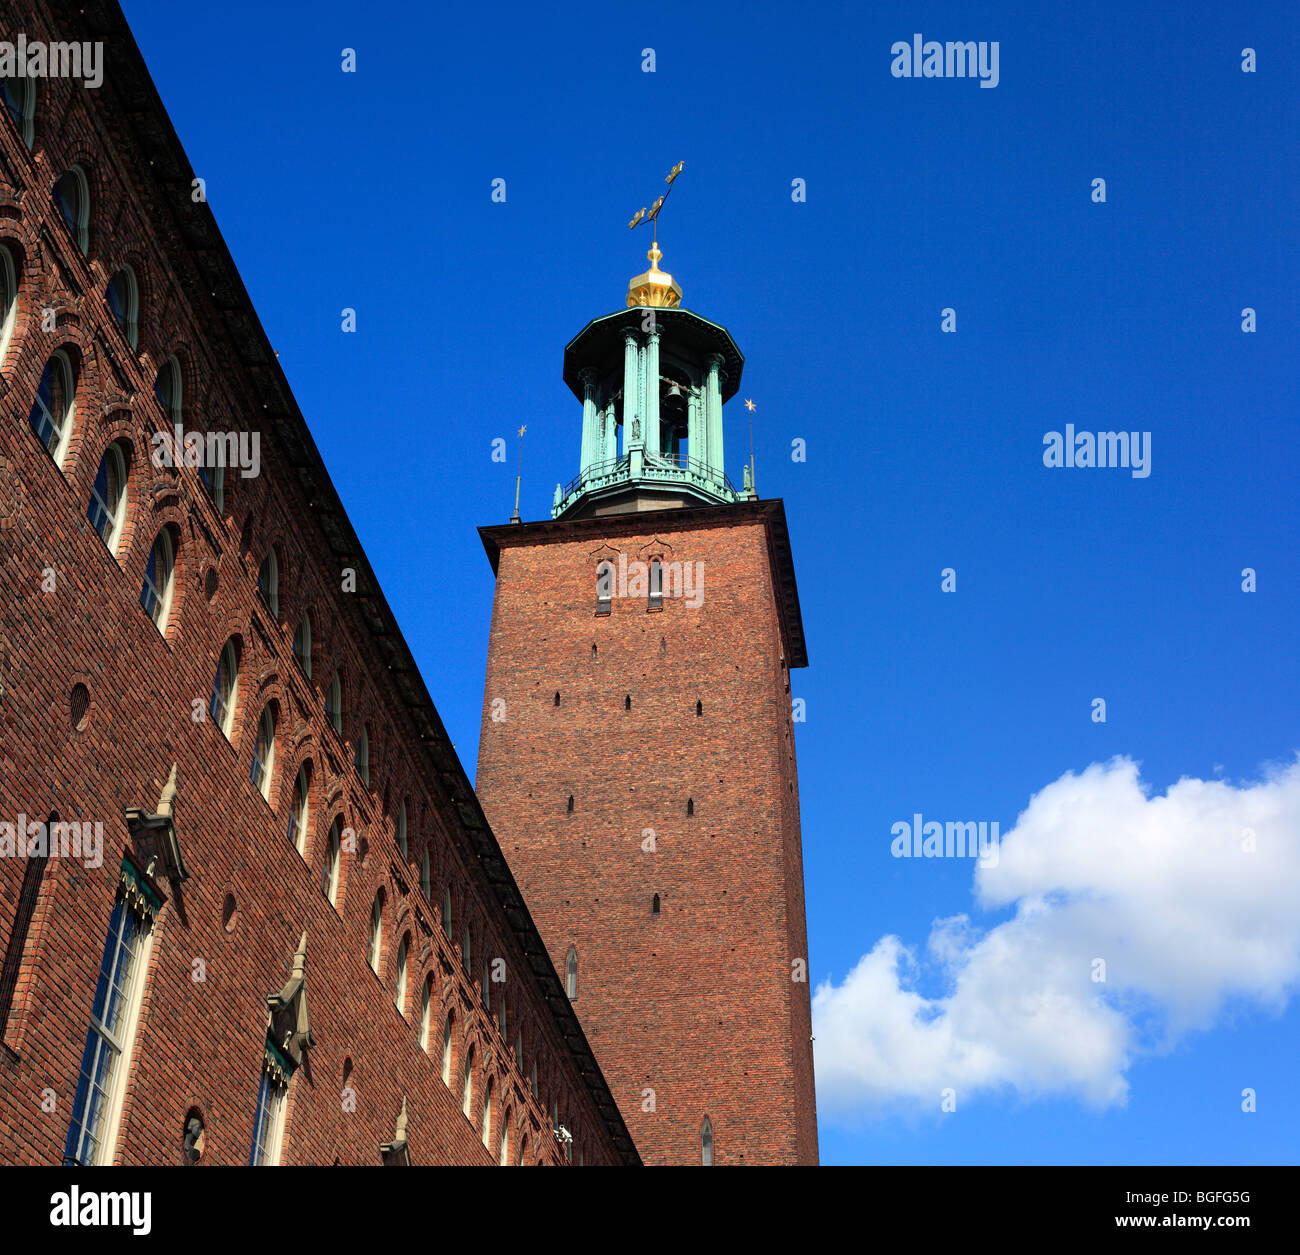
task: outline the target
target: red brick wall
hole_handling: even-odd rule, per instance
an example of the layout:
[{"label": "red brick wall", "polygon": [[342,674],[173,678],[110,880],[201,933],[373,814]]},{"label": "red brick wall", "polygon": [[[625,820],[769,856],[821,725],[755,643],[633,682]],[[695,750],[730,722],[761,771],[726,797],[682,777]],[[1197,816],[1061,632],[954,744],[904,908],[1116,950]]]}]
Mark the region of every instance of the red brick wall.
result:
[{"label": "red brick wall", "polygon": [[[0,237],[20,266],[19,318],[0,375],[0,821],[58,815],[104,823],[104,862],[97,870],[59,858],[48,863],[0,1053],[0,1161],[57,1164],[63,1150],[131,806],[152,810],[173,760],[180,764],[176,817],[191,878],[171,894],[158,919],[118,1150],[120,1163],[179,1163],[185,1112],[197,1106],[206,1124],[205,1162],[245,1163],[250,1149],[269,994],[282,986],[301,931],[308,931],[307,990],[317,1044],[290,1087],[283,1162],[376,1164],[405,1095],[416,1163],[491,1163],[477,1132],[486,1076],[494,1077],[497,1131],[508,1105],[513,1139],[527,1127],[527,1163],[560,1161],[547,1112],[554,1100],[589,1164],[616,1160],[615,1146],[546,1001],[548,975],[535,976],[483,865],[496,849],[435,713],[421,726],[386,664],[401,640],[347,525],[323,526],[336,496],[213,228],[207,207],[189,201],[190,172],[160,140],[143,153],[135,125],[170,136],[119,12],[107,8],[109,30],[79,28],[76,7],[19,6],[9,25],[33,38],[107,38],[109,75],[98,92],[64,80],[41,80],[32,153],[0,110]],[[219,514],[192,468],[173,474],[149,465],[150,433],[167,425],[152,384],[169,353],[182,362],[186,428],[255,423],[261,437],[261,476],[244,480],[227,471],[226,509]],[[75,429],[62,469],[46,454],[27,421],[44,362],[62,345],[79,361]],[[114,557],[85,519],[91,484],[104,447],[117,438],[132,450],[126,522]],[[137,604],[149,548],[163,525],[179,538],[176,594],[165,640]],[[88,167],[92,199],[89,257],[80,255],[50,199],[54,179],[74,160]],[[207,707],[217,655],[231,634],[242,640],[239,700],[231,740],[191,711]],[[486,957],[505,959],[509,1048],[461,968],[459,939],[470,923],[476,978]],[[121,335],[103,298],[109,275],[129,258],[142,288],[138,351]],[[280,711],[270,804],[248,779],[257,720],[268,701]],[[355,855],[344,855],[337,909],[318,888],[328,831],[336,815],[363,838]],[[299,764],[313,763],[310,831],[302,857],[287,840],[288,809]],[[25,859],[0,858],[0,953],[10,943]],[[257,570],[270,543],[279,549],[281,614],[278,623],[256,592]],[[385,890],[385,944],[378,978],[365,963],[371,902]],[[323,717],[323,690],[337,667],[344,675],[344,740]],[[392,1002],[398,941],[412,933],[406,1018]],[[292,655],[293,630],[307,608],[314,624],[313,679]],[[472,1124],[460,1113],[460,1063],[472,1043],[478,1068]],[[442,1017],[454,1007],[457,1027],[451,1091],[440,1080]],[[421,991],[427,975],[435,982],[430,1056],[417,1041]],[[352,742],[369,725],[370,787],[354,771]],[[90,691],[84,726],[73,728],[68,699],[77,682]],[[444,884],[453,889],[455,945],[437,923]],[[214,243],[201,277],[181,228]],[[409,856],[398,851],[393,824],[403,798],[409,814]],[[340,590],[342,566],[355,566],[368,605]],[[431,902],[422,900],[418,867],[427,848],[434,868]],[[228,894],[239,909],[233,932],[222,927]],[[525,1074],[536,1059],[541,1098],[532,1098]],[[512,1061],[516,1026],[524,1030],[524,1064]],[[344,1061],[357,1109],[344,1112]],[[57,308],[57,330],[41,330],[44,307]],[[44,568],[56,571],[54,592],[41,589]]]},{"label": "red brick wall", "polygon": [[[579,954],[578,1014],[646,1163],[698,1163],[701,1122],[711,1119],[716,1164],[814,1163],[817,1157],[808,984],[792,981],[792,960],[807,956],[791,702],[764,520],[738,507],[590,520],[558,528],[543,524],[502,534],[476,787],[559,971],[572,943]],[[596,615],[596,563],[635,559],[703,563],[703,597],[698,609],[665,595],[662,610],[651,610],[645,597],[614,598],[609,616]],[[657,853],[642,851],[643,830],[654,829]],[[655,1112],[642,1111],[645,1089],[654,1090]],[[654,893],[661,897],[661,914],[650,912]]]}]

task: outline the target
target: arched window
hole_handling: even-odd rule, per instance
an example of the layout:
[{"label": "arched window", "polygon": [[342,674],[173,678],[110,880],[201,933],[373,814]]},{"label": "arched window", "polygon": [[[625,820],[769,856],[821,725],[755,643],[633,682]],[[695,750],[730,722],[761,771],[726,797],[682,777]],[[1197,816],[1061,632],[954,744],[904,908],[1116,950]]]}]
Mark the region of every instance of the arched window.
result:
[{"label": "arched window", "polygon": [[661,906],[660,895],[656,893],[653,895],[652,902],[652,914],[657,915],[661,914]]},{"label": "arched window", "polygon": [[7,246],[0,245],[0,364],[2,364],[16,323],[18,304],[18,272],[13,255]]},{"label": "arched window", "polygon": [[180,366],[175,356],[171,356],[165,361],[156,378],[154,387],[155,395],[168,418],[173,424],[181,420],[182,412],[182,386]]},{"label": "arched window", "polygon": [[87,511],[87,518],[111,554],[116,554],[126,510],[127,462],[123,446],[117,441],[105,448],[92,487]]},{"label": "arched window", "polygon": [[560,692],[556,691],[554,695],[554,706],[558,708],[561,704]]},{"label": "arched window", "polygon": [[304,853],[309,819],[309,800],[310,764],[304,763],[300,768],[296,778],[288,825],[288,835],[290,842],[300,854]]},{"label": "arched window", "polygon": [[490,962],[485,958],[482,969],[481,988],[481,994],[485,1010],[491,1011]]},{"label": "arched window", "polygon": [[200,478],[218,513],[224,513],[224,488],[225,466],[220,464],[209,467],[204,460],[197,468]]},{"label": "arched window", "polygon": [[406,857],[408,853],[407,812],[404,800],[400,805],[395,832],[396,843],[402,855]]},{"label": "arched window", "polygon": [[306,677],[310,679],[312,672],[312,637],[310,615],[304,612],[295,634],[293,645],[293,650]]},{"label": "arched window", "polygon": [[604,559],[597,567],[596,584],[597,596],[596,613],[600,615],[606,615],[611,612],[614,587],[615,568],[612,562]]},{"label": "arched window", "polygon": [[629,694],[625,698],[625,710],[630,711],[632,707],[632,702]]},{"label": "arched window", "polygon": [[499,1029],[504,1040],[508,1043],[508,1027],[507,996],[504,989],[498,994],[498,1023]]},{"label": "arched window", "polygon": [[710,1119],[706,1116],[702,1125],[700,1137],[701,1166],[713,1166],[713,1133]]},{"label": "arched window", "polygon": [[139,288],[134,272],[129,265],[125,265],[114,273],[107,287],[105,295],[108,306],[123,335],[132,348],[136,350],[138,343]]},{"label": "arched window", "polygon": [[571,945],[567,956],[565,982],[566,993],[570,1001],[576,1001],[578,990],[578,959],[575,946]]},{"label": "arched window", "polygon": [[697,700],[695,713],[697,717],[702,717],[703,709],[701,700]]},{"label": "arched window", "polygon": [[419,1034],[421,1047],[427,1055],[429,1051],[432,1007],[432,991],[433,977],[431,973],[426,979],[423,986],[421,1000],[421,1010]]},{"label": "arched window", "polygon": [[34,79],[25,76],[21,78],[6,78],[0,81],[0,93],[3,97],[4,104],[25,146],[31,150],[34,140],[34,119],[36,99],[36,84]]},{"label": "arched window", "polygon": [[420,873],[420,880],[421,890],[426,900],[431,902],[432,896],[431,859],[427,848],[422,857]]},{"label": "arched window", "polygon": [[155,538],[146,566],[140,597],[140,604],[161,634],[165,636],[169,619],[173,594],[175,568],[173,542],[170,530],[164,527]]},{"label": "arched window", "polygon": [[33,429],[56,464],[61,467],[67,450],[75,416],[75,399],[76,377],[70,358],[61,350],[57,350],[49,359],[44,369],[29,418]]},{"label": "arched window", "polygon": [[333,823],[330,829],[322,872],[322,891],[332,905],[336,905],[339,875],[342,818],[340,815]]},{"label": "arched window", "polygon": [[336,672],[327,690],[325,700],[325,708],[326,714],[335,730],[341,737],[342,733],[342,698],[340,673]]},{"label": "arched window", "polygon": [[474,1052],[471,1046],[466,1054],[462,1087],[462,1111],[466,1118],[470,1118],[473,1098],[473,1078]]},{"label": "arched window", "polygon": [[449,886],[444,886],[441,910],[441,923],[444,933],[450,938],[452,927],[452,909],[451,890]]},{"label": "arched window", "polygon": [[463,950],[462,954],[463,966],[466,977],[472,981],[471,936],[469,925],[465,925],[463,937]]},{"label": "arched window", "polygon": [[403,936],[398,951],[396,977],[394,995],[394,1001],[399,1013],[405,1017],[406,1009],[408,974],[409,934]]},{"label": "arched window", "polygon": [[490,1150],[490,1143],[492,1128],[493,1104],[493,1080],[490,1076],[486,1082],[481,1121],[481,1137],[483,1145]]},{"label": "arched window", "polygon": [[370,755],[368,729],[363,727],[355,749],[354,758],[354,765],[363,782],[368,786],[370,782]]},{"label": "arched window", "polygon": [[452,1066],[453,1028],[454,1018],[453,1013],[448,1012],[444,1022],[441,1072],[443,1083],[450,1088]]},{"label": "arched window", "polygon": [[530,1085],[533,1096],[537,1099],[539,1090],[538,1086],[537,1063],[535,1056],[531,1062],[530,1079]]},{"label": "arched window", "polygon": [[230,740],[238,696],[239,649],[237,639],[232,637],[223,648],[219,656],[209,708],[210,715],[226,738]]},{"label": "arched window", "polygon": [[662,608],[662,564],[657,558],[651,560],[649,568],[649,595],[648,600],[650,608]]},{"label": "arched window", "polygon": [[524,1057],[522,1039],[522,1029],[517,1026],[514,1048],[514,1052],[517,1066],[522,1074],[524,1064]]},{"label": "arched window", "polygon": [[379,973],[382,945],[383,911],[383,890],[378,890],[373,901],[370,923],[367,957],[367,962],[373,972]]},{"label": "arched window", "polygon": [[688,817],[694,817],[694,805],[693,798],[688,798],[686,813]]},{"label": "arched window", "polygon": [[259,570],[258,579],[258,591],[275,619],[279,619],[279,580],[278,557],[273,547],[268,550]]},{"label": "arched window", "polygon": [[250,778],[264,798],[269,801],[274,767],[276,722],[273,709],[269,704],[264,710],[259,721],[250,771]]},{"label": "arched window", "polygon": [[88,180],[80,166],[74,165],[62,174],[55,184],[53,190],[53,199],[78,248],[84,254],[88,253],[90,200]]},{"label": "arched window", "polygon": [[574,813],[574,795],[568,795],[567,802],[566,813]]},{"label": "arched window", "polygon": [[503,1116],[501,1137],[500,1141],[499,1166],[509,1166],[509,1145],[510,1135],[511,1113],[507,1110]]}]

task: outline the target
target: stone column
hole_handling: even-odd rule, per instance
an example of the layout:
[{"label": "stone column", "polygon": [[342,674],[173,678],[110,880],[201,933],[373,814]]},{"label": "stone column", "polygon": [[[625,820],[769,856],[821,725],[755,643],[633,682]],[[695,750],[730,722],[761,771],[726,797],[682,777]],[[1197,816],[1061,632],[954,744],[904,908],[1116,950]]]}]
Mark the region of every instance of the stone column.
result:
[{"label": "stone column", "polygon": [[644,373],[645,403],[644,409],[645,421],[645,443],[647,456],[654,456],[661,453],[661,438],[659,410],[659,329],[652,313],[645,349],[645,369]]},{"label": "stone column", "polygon": [[723,435],[722,404],[720,394],[720,371],[724,358],[717,353],[706,356],[707,372],[705,404],[707,435],[708,464],[720,479],[726,473],[723,451]]},{"label": "stone column", "polygon": [[629,326],[624,328],[625,358],[623,405],[624,450],[630,450],[634,442],[632,435],[634,429],[633,425],[638,416],[639,372],[639,354],[635,329]]},{"label": "stone column", "polygon": [[598,449],[597,412],[595,393],[597,376],[596,371],[590,367],[584,367],[579,373],[584,392],[581,449],[580,454],[580,474],[585,476],[590,468],[601,459]]},{"label": "stone column", "polygon": [[709,461],[707,434],[707,429],[703,414],[703,400],[698,389],[691,387],[687,398],[688,420],[688,455],[690,460],[707,466]]},{"label": "stone column", "polygon": [[604,460],[613,461],[618,458],[617,416],[615,403],[611,398],[605,407],[603,423],[604,449]]}]

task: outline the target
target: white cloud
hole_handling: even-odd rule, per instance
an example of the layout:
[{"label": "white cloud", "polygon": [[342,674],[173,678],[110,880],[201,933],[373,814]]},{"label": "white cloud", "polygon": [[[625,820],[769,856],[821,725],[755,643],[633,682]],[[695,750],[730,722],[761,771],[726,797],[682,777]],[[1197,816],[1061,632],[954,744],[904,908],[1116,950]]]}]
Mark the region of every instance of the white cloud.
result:
[{"label": "white cloud", "polygon": [[[1190,1030],[1209,1027],[1237,1000],[1280,1010],[1300,981],[1300,760],[1250,785],[1182,778],[1162,796],[1148,796],[1133,760],[1120,758],[1063,776],[1036,794],[1003,841],[997,866],[975,868],[974,898],[980,909],[1014,908],[1013,918],[982,931],[965,915],[935,921],[923,955],[891,936],[882,938],[838,985],[826,981],[814,992],[813,1009],[819,1110],[832,1119],[894,1104],[938,1111],[940,1090],[956,1088],[959,1103],[980,1091],[1001,1090],[1029,1097],[1055,1093],[1102,1106],[1126,1101],[1128,1064],[1138,1054],[1167,1048]],[[914,988],[923,964],[946,979],[943,997],[926,998]],[[1105,960],[1106,982],[1092,981],[1094,959]],[[1255,853],[1242,849],[1247,828],[1255,833]]]}]

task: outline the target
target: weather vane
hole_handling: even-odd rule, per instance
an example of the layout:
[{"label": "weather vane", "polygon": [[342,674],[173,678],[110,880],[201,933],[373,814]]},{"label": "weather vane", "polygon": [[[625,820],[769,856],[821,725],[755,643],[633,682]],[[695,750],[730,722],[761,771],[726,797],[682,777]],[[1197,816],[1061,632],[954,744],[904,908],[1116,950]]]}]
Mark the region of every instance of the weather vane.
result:
[{"label": "weather vane", "polygon": [[629,224],[629,229],[634,229],[644,221],[654,224],[654,244],[657,248],[657,218],[672,188],[673,184],[684,168],[684,161],[680,161],[672,169],[666,179],[669,189],[655,201],[648,211],[644,207],[638,211]]}]

